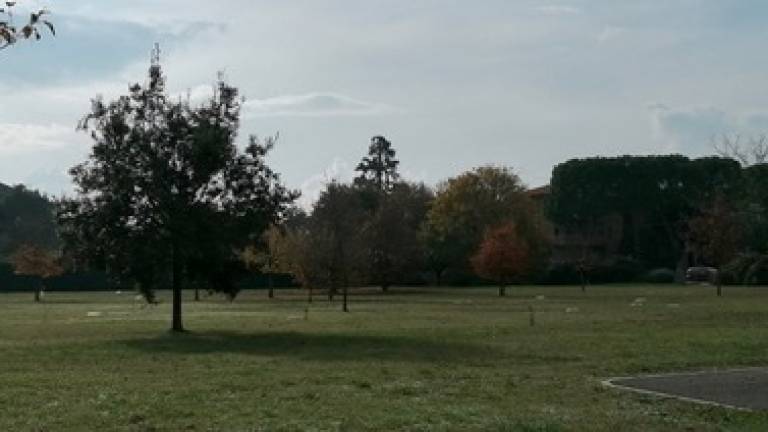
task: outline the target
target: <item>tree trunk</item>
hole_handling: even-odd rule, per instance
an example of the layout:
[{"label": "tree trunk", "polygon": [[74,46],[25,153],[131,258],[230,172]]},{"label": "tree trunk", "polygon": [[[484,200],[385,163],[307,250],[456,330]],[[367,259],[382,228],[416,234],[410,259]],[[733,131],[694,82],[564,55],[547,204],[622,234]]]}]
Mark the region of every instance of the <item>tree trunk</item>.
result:
[{"label": "tree trunk", "polygon": [[715,277],[715,281],[717,289],[717,295],[718,297],[722,297],[722,284],[720,268],[718,266],[716,269]]},{"label": "tree trunk", "polygon": [[349,312],[348,307],[348,289],[346,285],[345,285],[343,289],[343,309],[342,307],[343,312]]},{"label": "tree trunk", "polygon": [[500,284],[498,294],[499,292],[499,297],[505,297],[506,295],[506,287],[505,285],[501,285]]},{"label": "tree trunk", "polygon": [[333,302],[334,298],[335,290],[336,289],[332,287],[328,289],[328,298],[329,302]]},{"label": "tree trunk", "polygon": [[436,282],[437,287],[441,287],[442,285],[442,277],[444,270],[442,269],[438,270],[435,270]]},{"label": "tree trunk", "polygon": [[583,268],[579,268],[579,272],[581,285],[581,289],[582,293],[585,293],[586,291],[586,278],[585,273]]},{"label": "tree trunk", "polygon": [[688,252],[684,250],[678,260],[675,271],[675,282],[683,285],[686,281],[686,271],[689,265],[689,261]]},{"label": "tree trunk", "polygon": [[41,287],[37,287],[34,292],[34,301],[36,302],[40,302],[41,300],[41,293],[42,289]]},{"label": "tree trunk", "polygon": [[172,324],[171,331],[176,332],[183,332],[184,330],[182,322],[182,268],[179,249],[178,245],[174,244],[172,248],[172,320]]},{"label": "tree trunk", "polygon": [[194,300],[195,302],[199,302],[200,300],[199,287],[196,286],[194,292]]},{"label": "tree trunk", "polygon": [[271,299],[275,298],[274,297],[274,284],[273,280],[272,273],[269,273],[267,277],[268,289],[268,297]]}]

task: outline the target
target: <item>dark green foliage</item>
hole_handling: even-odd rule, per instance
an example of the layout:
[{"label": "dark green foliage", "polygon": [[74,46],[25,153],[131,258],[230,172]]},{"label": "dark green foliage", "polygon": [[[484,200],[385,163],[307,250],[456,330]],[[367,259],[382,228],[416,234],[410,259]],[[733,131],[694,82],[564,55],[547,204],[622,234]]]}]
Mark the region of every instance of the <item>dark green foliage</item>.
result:
[{"label": "dark green foliage", "polygon": [[673,283],[675,278],[675,272],[673,269],[665,268],[659,268],[648,271],[643,278],[645,282],[652,283],[660,283],[662,284]]},{"label": "dark green foliage", "polygon": [[555,223],[565,226],[576,226],[592,223],[604,216],[618,213],[624,221],[624,235],[621,248],[621,253],[652,266],[686,265],[679,262],[683,253],[688,221],[719,193],[735,197],[741,190],[741,166],[732,159],[713,157],[691,160],[681,155],[667,156],[627,156],[612,158],[596,158],[572,160],[556,166],[553,172],[548,213]]},{"label": "dark green foliage", "polygon": [[743,222],[742,223],[745,229],[745,236],[747,243],[747,248],[749,252],[765,254],[768,253],[768,164],[759,164],[744,168],[744,182],[745,184],[743,197],[744,201],[741,206]]},{"label": "dark green foliage", "polygon": [[387,192],[391,190],[399,179],[399,175],[397,169],[399,162],[395,157],[396,153],[391,143],[384,136],[374,136],[369,147],[368,156],[364,157],[355,169],[361,174],[355,178],[355,184],[359,186],[372,186],[379,190]]},{"label": "dark green foliage", "polygon": [[401,284],[407,279],[419,279],[414,274],[419,272],[424,264],[423,259],[424,253],[422,245],[418,240],[420,229],[433,198],[432,191],[423,184],[412,184],[401,182],[393,185],[388,193],[375,195],[374,206],[366,208],[365,204],[371,202],[367,189],[361,189],[366,222],[362,226],[362,239],[365,245],[366,263],[365,273],[368,282],[380,286],[386,291],[390,285]]},{"label": "dark green foliage", "polygon": [[411,184],[399,181],[400,177],[397,169],[400,162],[395,158],[396,152],[391,143],[383,136],[376,136],[372,138],[367,156],[363,157],[356,169],[360,174],[353,182],[359,198],[357,202],[364,215],[364,221],[361,227],[361,236],[364,258],[363,270],[365,282],[379,285],[385,292],[391,284],[402,283],[406,279],[414,280],[413,275],[419,271],[424,256],[421,242],[417,241],[420,228],[433,198],[432,191],[423,184]]},{"label": "dark green foliage", "polygon": [[363,242],[361,228],[365,220],[360,191],[353,186],[331,182],[314,205],[312,213],[303,232],[303,243],[296,261],[302,263],[305,283],[311,289],[317,287],[327,288],[330,301],[338,290],[342,289],[343,299],[343,310],[347,311],[347,296],[350,285],[360,283],[364,277],[365,255],[365,246]]},{"label": "dark green foliage", "polygon": [[[626,258],[622,258],[611,262],[595,264],[586,268],[585,273],[586,281],[590,284],[604,284],[643,281],[644,266],[638,261]],[[548,285],[573,285],[581,283],[581,277],[577,263],[565,262],[550,263],[550,265],[540,276],[535,282]]]},{"label": "dark green foliage", "polygon": [[359,280],[364,258],[363,249],[361,227],[365,217],[361,201],[362,197],[358,190],[348,185],[331,182],[315,204],[309,222],[309,227],[312,238],[312,244],[322,258],[322,263],[321,267],[325,269],[325,280],[321,281],[321,285],[333,288],[347,286],[353,281]]},{"label": "dark green foliage", "polygon": [[21,185],[11,187],[0,184],[0,261],[7,260],[9,256],[25,243],[47,249],[55,249],[59,246],[56,229],[54,204],[44,195],[36,191],[30,190]]},{"label": "dark green foliage", "polygon": [[723,266],[722,273],[723,283],[730,284],[764,285],[768,284],[768,255],[756,253],[744,253],[735,258],[727,264]]},{"label": "dark green foliage", "polygon": [[714,157],[691,160],[683,156],[674,155],[670,156],[626,156],[615,158],[596,158],[571,160],[554,167],[551,184],[552,193],[549,205],[549,214],[555,222],[564,225],[573,224],[615,212],[622,214],[657,212],[658,218],[672,223],[696,209],[701,202],[712,198],[716,190],[728,193],[738,190],[741,178],[741,168],[735,160]]},{"label": "dark green foliage", "polygon": [[[110,282],[105,274],[96,272],[78,272],[52,277],[47,280],[45,285],[46,291],[109,291],[114,289]],[[30,287],[34,287],[38,282],[34,276],[24,276],[15,274],[12,264],[0,263],[0,291],[4,292],[13,291],[29,291]]]},{"label": "dark green foliage", "polygon": [[298,194],[287,190],[279,183],[279,177],[266,165],[265,156],[275,143],[272,139],[262,142],[252,136],[243,153],[235,145],[242,102],[235,88],[222,81],[218,82],[214,95],[202,106],[191,106],[189,101],[172,101],[165,92],[164,78],[158,65],[152,64],[147,85],[132,85],[129,93],[108,104],[97,98],[79,127],[92,135],[94,146],[88,160],[72,169],[71,173],[77,188],[77,197],[62,200],[59,207],[59,219],[68,250],[80,259],[103,266],[121,287],[137,287],[150,301],[157,288],[172,287],[174,292],[173,330],[181,330],[181,289],[185,279],[233,297],[238,289],[235,280],[241,263],[237,252],[277,220]]}]

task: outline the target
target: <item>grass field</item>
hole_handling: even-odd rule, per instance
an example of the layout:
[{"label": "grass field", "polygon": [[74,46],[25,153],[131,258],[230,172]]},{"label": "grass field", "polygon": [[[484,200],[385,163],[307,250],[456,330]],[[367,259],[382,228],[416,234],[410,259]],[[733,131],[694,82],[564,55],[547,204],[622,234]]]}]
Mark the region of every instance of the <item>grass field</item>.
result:
[{"label": "grass field", "polygon": [[[116,430],[133,431],[390,431],[650,431],[768,430],[768,413],[746,413],[620,392],[599,385],[602,378],[654,372],[768,365],[768,288],[726,288],[724,298],[716,298],[712,288],[696,286],[594,286],[584,295],[575,287],[526,287],[509,289],[508,298],[496,298],[494,289],[395,290],[386,296],[371,290],[351,296],[351,313],[340,313],[340,305],[318,297],[308,310],[303,292],[281,290],[272,302],[260,291],[246,292],[233,303],[214,297],[185,304],[185,324],[191,333],[175,337],[168,333],[169,309],[167,298],[157,307],[141,307],[130,293],[47,293],[44,304],[33,304],[31,293],[0,294],[0,431]],[[535,307],[535,326],[531,328],[528,306]]]}]

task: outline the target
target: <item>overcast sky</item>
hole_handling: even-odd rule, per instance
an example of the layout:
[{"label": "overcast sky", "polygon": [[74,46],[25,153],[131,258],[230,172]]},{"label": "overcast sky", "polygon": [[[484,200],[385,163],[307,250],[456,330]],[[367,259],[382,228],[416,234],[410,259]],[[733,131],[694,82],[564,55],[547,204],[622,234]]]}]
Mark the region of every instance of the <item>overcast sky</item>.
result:
[{"label": "overcast sky", "polygon": [[75,131],[76,122],[87,112],[90,98],[100,93],[108,98],[124,93],[129,83],[144,81],[153,42],[162,43],[162,60],[171,92],[205,93],[221,69],[248,99],[241,136],[281,133],[279,143],[269,160],[290,187],[304,189],[306,204],[329,178],[349,179],[371,136],[383,134],[395,144],[405,177],[432,184],[478,165],[511,165],[531,187],[547,183],[554,164],[574,157],[677,152],[693,156],[712,153],[711,136],[724,133],[757,134],[768,130],[768,2],[761,0],[604,0],[551,2],[534,0],[308,0],[302,1],[210,0],[27,0],[25,4],[46,4],[52,11],[59,36],[0,51],[0,183],[24,183],[54,194],[70,189],[66,170],[88,155],[89,137]]}]

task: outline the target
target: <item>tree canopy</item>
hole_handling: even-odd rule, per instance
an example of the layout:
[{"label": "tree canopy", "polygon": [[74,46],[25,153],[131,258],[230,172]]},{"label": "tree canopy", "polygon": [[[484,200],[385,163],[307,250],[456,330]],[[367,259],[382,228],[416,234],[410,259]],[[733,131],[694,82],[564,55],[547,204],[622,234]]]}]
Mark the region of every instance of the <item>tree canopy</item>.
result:
[{"label": "tree canopy", "polygon": [[428,263],[438,277],[445,268],[469,269],[469,257],[476,251],[487,229],[506,220],[512,220],[521,227],[532,222],[533,212],[533,204],[525,192],[525,188],[517,175],[507,168],[497,167],[480,167],[449,180],[439,187],[434,201],[427,214],[422,237],[425,244]]},{"label": "tree canopy", "polygon": [[30,190],[21,185],[10,187],[0,183],[0,260],[6,259],[23,245],[27,244],[48,249],[54,249],[58,248],[57,228],[55,223],[54,206],[48,197],[36,191]]},{"label": "tree canopy", "polygon": [[396,171],[400,161],[395,159],[396,153],[391,143],[383,136],[374,136],[371,140],[367,156],[363,157],[361,161],[356,167],[356,171],[360,173],[355,179],[355,184],[360,185],[372,185],[378,190],[389,192],[399,179],[399,173]]},{"label": "tree canopy", "polygon": [[64,269],[55,253],[39,246],[28,244],[20,246],[11,257],[11,262],[14,268],[15,273],[19,275],[36,277],[39,281],[35,289],[35,301],[40,301],[43,285],[47,279],[63,274]]},{"label": "tree canopy", "polygon": [[504,297],[506,284],[521,282],[532,273],[536,266],[536,250],[540,248],[536,243],[522,235],[514,222],[507,222],[487,230],[478,249],[471,259],[472,266],[478,275],[496,282],[500,284],[499,295]]},{"label": "tree canopy", "polygon": [[574,159],[556,166],[553,171],[548,211],[552,221],[563,226],[585,226],[602,217],[613,214],[621,216],[624,227],[621,252],[625,255],[655,265],[663,265],[678,261],[679,273],[687,265],[685,245],[689,219],[698,213],[705,204],[711,201],[717,193],[736,196],[742,189],[742,172],[739,163],[729,158],[710,157],[691,160],[685,156],[671,155],[667,156],[627,156],[607,158]]},{"label": "tree canopy", "polygon": [[158,64],[152,64],[146,85],[132,84],[128,94],[108,103],[98,98],[93,101],[91,112],[81,122],[80,129],[89,132],[95,144],[88,159],[70,171],[77,189],[75,197],[62,200],[58,212],[64,239],[74,252],[92,262],[99,262],[122,284],[135,285],[150,299],[157,288],[171,286],[174,292],[172,330],[181,330],[181,289],[186,275],[208,282],[210,289],[233,295],[238,291],[232,279],[241,263],[238,252],[278,220],[297,194],[281,185],[278,175],[266,164],[265,157],[274,144],[273,140],[262,141],[252,136],[244,151],[239,151],[236,144],[242,102],[236,89],[222,80],[217,83],[213,96],[201,106],[192,106],[190,101],[170,99],[165,90],[165,80]]}]

